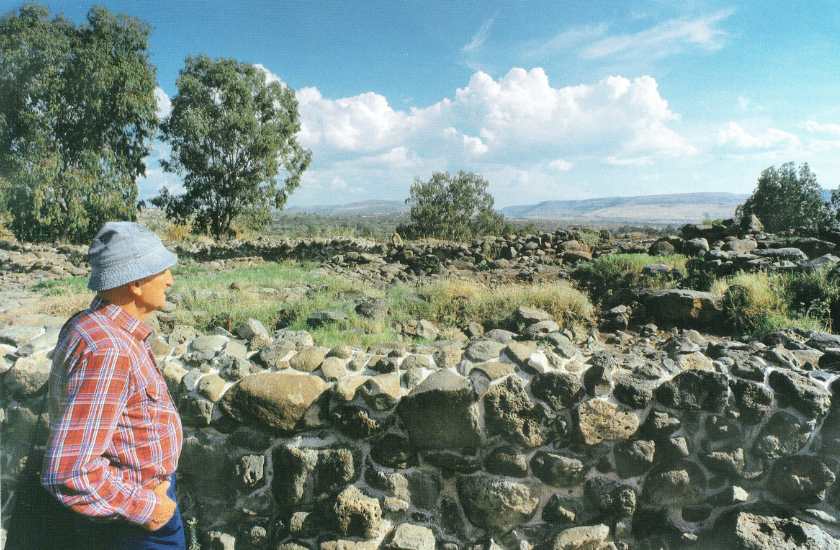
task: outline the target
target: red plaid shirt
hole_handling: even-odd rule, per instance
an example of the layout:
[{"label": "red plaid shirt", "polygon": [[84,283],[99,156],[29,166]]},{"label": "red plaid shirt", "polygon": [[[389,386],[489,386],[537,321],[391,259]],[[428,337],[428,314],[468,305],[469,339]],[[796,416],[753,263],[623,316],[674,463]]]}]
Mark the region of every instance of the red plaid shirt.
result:
[{"label": "red plaid shirt", "polygon": [[97,297],[88,309],[75,316],[64,328],[55,349],[49,384],[51,428],[41,478],[43,485],[66,505],[85,515],[103,518],[123,517],[136,524],[145,524],[151,517],[159,498],[151,490],[176,470],[183,438],[180,419],[147,340],[152,330],[116,305]]}]

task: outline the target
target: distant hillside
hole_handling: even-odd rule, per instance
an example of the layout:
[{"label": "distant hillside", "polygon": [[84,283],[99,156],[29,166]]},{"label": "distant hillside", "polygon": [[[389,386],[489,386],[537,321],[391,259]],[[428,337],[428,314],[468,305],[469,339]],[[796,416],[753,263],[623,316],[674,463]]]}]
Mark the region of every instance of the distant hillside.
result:
[{"label": "distant hillside", "polygon": [[736,208],[751,195],[726,193],[687,193],[682,194],[657,195],[633,197],[617,197],[569,201],[545,201],[535,205],[528,205],[507,207],[500,210],[505,216],[514,218],[605,222],[667,224],[699,223],[703,218],[722,219],[733,217]]},{"label": "distant hillside", "polygon": [[367,201],[357,202],[341,205],[315,205],[296,207],[291,207],[284,209],[287,214],[305,213],[334,216],[350,215],[375,215],[405,213],[409,211],[409,207],[402,201],[386,200],[369,200]]}]

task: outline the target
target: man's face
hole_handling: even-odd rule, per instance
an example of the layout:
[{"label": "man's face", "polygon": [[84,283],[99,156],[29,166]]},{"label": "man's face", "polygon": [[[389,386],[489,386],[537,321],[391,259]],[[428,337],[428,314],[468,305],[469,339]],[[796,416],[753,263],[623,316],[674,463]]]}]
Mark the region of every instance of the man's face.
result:
[{"label": "man's face", "polygon": [[167,270],[139,281],[139,294],[137,298],[139,307],[149,312],[164,309],[166,302],[166,289],[174,285],[174,280],[169,268]]}]

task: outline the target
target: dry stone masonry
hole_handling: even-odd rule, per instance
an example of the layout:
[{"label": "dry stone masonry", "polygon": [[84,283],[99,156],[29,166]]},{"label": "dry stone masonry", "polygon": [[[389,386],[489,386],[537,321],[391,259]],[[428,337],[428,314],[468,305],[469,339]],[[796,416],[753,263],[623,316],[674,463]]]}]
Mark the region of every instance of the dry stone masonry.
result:
[{"label": "dry stone masonry", "polygon": [[[269,331],[256,320],[248,320],[233,334],[218,329],[207,336],[185,325],[155,336],[155,350],[186,427],[179,486],[184,516],[195,519],[205,548],[456,550],[462,548],[502,549],[717,548],[840,548],[837,471],[840,463],[840,381],[834,371],[818,367],[825,351],[840,349],[840,337],[822,333],[797,331],[774,332],[759,343],[705,338],[693,330],[631,334],[617,347],[615,336],[557,331],[535,338],[503,331],[426,344],[390,343],[359,349],[343,345],[324,350],[305,332]],[[11,483],[28,447],[60,319],[20,317],[1,329],[3,406],[2,476]],[[523,307],[516,315],[535,324],[547,322],[544,312]],[[438,362],[442,350],[458,350],[459,360]]]},{"label": "dry stone masonry", "polygon": [[[179,496],[185,518],[193,518],[202,548],[304,550],[520,550],[729,548],[840,549],[840,377],[840,336],[791,329],[770,334],[756,342],[704,336],[694,330],[632,325],[629,308],[618,304],[609,314],[613,333],[563,331],[547,313],[523,306],[515,314],[516,333],[472,323],[453,333],[420,318],[400,327],[407,340],[358,348],[344,345],[324,349],[306,331],[268,330],[253,318],[230,332],[220,329],[205,335],[191,327],[157,328],[152,345],[185,426],[185,441],[179,468]],[[289,258],[318,260],[324,270],[378,283],[411,282],[426,276],[457,276],[460,270],[525,281],[560,276],[564,265],[614,251],[695,253],[710,269],[811,269],[809,262],[835,263],[830,241],[769,239],[757,229],[730,225],[685,228],[683,236],[632,244],[607,238],[590,248],[573,232],[478,240],[470,244],[377,242],[353,239],[264,239],[213,245],[177,245],[183,262],[201,262],[208,270]],[[12,485],[29,447],[62,318],[21,314],[0,325],[0,474],[5,487]],[[0,240],[0,275],[4,284],[0,312],[24,309],[39,298],[22,288],[34,280],[85,275],[84,247],[40,246]],[[720,319],[720,300],[704,292],[637,290],[628,298],[664,326],[700,327]],[[385,304],[361,295],[353,298],[373,317],[385,315]],[[331,320],[315,315],[311,326]]]}]

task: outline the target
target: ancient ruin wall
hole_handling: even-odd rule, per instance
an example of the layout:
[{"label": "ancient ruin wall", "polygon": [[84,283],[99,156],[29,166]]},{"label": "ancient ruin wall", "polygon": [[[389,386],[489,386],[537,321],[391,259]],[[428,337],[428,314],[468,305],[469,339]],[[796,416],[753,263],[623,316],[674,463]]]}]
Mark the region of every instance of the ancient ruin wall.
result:
[{"label": "ancient ruin wall", "polygon": [[[769,344],[706,341],[694,332],[661,340],[640,337],[611,352],[595,339],[556,330],[537,342],[497,330],[468,341],[378,345],[365,350],[341,346],[328,350],[317,346],[306,332],[269,332],[249,321],[237,333],[204,335],[182,325],[154,342],[168,385],[181,410],[186,437],[179,467],[179,494],[183,512],[208,548],[360,549],[503,548],[709,548],[714,535],[724,549],[750,537],[797,536],[801,548],[837,546],[835,478],[840,448],[840,406],[836,376],[816,369],[822,352],[840,346],[836,337],[818,333],[790,333]],[[48,349],[35,338],[10,351],[9,335],[0,330],[8,351],[2,385],[6,406],[3,411],[2,476],[12,481],[35,423],[39,390],[49,368]],[[534,323],[551,323],[524,309]]]}]

